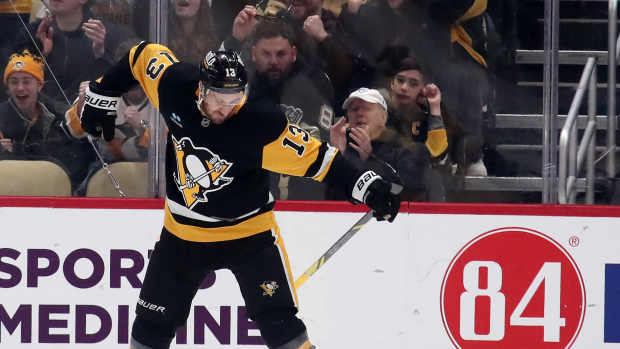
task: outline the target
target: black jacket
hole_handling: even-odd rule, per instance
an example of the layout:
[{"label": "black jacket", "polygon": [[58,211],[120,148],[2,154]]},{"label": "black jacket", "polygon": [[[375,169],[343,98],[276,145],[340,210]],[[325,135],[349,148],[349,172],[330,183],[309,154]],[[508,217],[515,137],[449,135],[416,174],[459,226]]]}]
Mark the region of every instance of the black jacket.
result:
[{"label": "black jacket", "polygon": [[[24,117],[11,99],[0,104],[0,130],[5,138],[13,139],[13,154],[17,156],[53,156],[57,151],[57,146],[66,144],[67,138],[60,125],[62,119],[40,102],[42,111],[41,115],[33,125]],[[0,149],[0,152],[7,153],[6,150]]]},{"label": "black jacket", "polygon": [[22,117],[20,111],[10,99],[0,104],[0,130],[5,138],[13,139],[13,153],[0,149],[0,158],[5,159],[28,160],[48,160],[59,164],[66,170],[74,187],[86,176],[87,164],[95,160],[93,152],[87,143],[73,141],[69,138],[62,125],[63,117],[40,101],[42,113],[38,120],[32,126],[27,119]]}]

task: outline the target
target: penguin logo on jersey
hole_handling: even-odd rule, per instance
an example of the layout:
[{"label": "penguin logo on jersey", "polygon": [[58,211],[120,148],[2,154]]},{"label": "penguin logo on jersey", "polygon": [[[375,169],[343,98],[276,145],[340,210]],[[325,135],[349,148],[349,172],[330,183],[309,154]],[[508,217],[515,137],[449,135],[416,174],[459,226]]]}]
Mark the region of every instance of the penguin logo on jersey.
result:
[{"label": "penguin logo on jersey", "polygon": [[280,107],[290,123],[295,124],[299,124],[303,118],[303,110],[292,105],[280,104]]},{"label": "penguin logo on jersey", "polygon": [[279,286],[276,281],[272,281],[268,282],[269,281],[264,281],[260,286],[263,291],[263,296],[269,295],[267,296],[272,297],[275,293]]},{"label": "penguin logo on jersey", "polygon": [[217,191],[230,184],[234,178],[225,176],[234,163],[222,159],[207,148],[199,147],[195,147],[191,139],[186,136],[177,141],[172,135],[172,139],[175,147],[177,170],[174,174],[174,180],[178,189],[183,195],[186,207],[192,209],[197,203],[204,202],[208,202],[207,193]]}]

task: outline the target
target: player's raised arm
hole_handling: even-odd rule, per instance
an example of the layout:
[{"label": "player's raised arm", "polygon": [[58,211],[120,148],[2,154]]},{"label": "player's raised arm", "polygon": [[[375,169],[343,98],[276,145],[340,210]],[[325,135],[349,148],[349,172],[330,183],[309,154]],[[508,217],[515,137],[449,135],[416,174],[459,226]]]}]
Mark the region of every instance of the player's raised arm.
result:
[{"label": "player's raised arm", "polygon": [[400,206],[400,196],[391,192],[391,184],[372,171],[359,168],[345,159],[336,148],[309,135],[307,131],[294,124],[288,124],[284,130],[276,140],[263,147],[263,168],[276,172],[305,177],[330,184],[344,187],[351,201],[365,204],[375,211],[375,216],[379,220],[386,219],[393,222]]},{"label": "player's raised arm", "polygon": [[106,141],[113,139],[114,129],[114,120],[116,116],[116,109],[120,101],[120,96],[136,84],[140,84],[151,102],[155,107],[159,108],[159,87],[160,81],[166,70],[178,61],[174,55],[167,47],[157,44],[153,44],[146,42],[142,42],[133,48],[113,66],[106,71],[102,78],[90,83],[86,92],[84,106],[81,117],[82,128],[91,135],[98,137],[102,133]]}]

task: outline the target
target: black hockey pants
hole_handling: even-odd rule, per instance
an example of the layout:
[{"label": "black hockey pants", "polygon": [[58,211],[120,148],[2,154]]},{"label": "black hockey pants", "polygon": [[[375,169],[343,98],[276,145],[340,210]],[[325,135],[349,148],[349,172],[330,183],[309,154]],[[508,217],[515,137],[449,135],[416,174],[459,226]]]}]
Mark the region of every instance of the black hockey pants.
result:
[{"label": "black hockey pants", "polygon": [[242,239],[217,242],[194,242],[182,240],[169,232],[164,228],[150,259],[143,286],[141,290],[136,310],[137,316],[133,324],[132,335],[134,340],[152,349],[168,349],[177,327],[184,325],[190,311],[191,303],[207,273],[219,269],[230,269],[236,278],[247,307],[248,316],[257,323],[264,341],[271,348],[277,347],[292,340],[305,332],[305,325],[295,315],[297,310],[292,277],[285,249],[278,232],[267,231]]}]

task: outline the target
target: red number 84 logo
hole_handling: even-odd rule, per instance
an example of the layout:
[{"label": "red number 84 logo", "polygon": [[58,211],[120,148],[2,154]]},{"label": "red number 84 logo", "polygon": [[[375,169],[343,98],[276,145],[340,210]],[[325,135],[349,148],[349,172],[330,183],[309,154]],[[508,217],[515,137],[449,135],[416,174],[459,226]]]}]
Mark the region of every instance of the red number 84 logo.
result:
[{"label": "red number 84 logo", "polygon": [[584,319],[586,299],[584,283],[577,265],[565,249],[551,238],[539,232],[523,228],[501,228],[482,234],[471,241],[458,252],[451,262],[444,277],[441,293],[441,309],[444,326],[453,344],[458,348],[504,348],[508,349],[525,348],[569,348],[577,337]]}]

